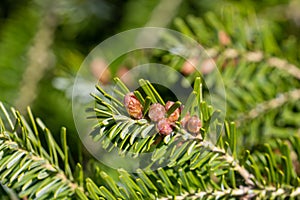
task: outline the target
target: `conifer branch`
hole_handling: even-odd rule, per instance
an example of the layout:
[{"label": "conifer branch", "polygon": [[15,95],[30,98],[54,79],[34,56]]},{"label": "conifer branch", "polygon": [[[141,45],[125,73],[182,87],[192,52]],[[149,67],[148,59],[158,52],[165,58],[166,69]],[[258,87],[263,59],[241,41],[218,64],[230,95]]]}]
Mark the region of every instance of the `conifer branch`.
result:
[{"label": "conifer branch", "polygon": [[[0,166],[0,175],[1,183],[16,191],[19,197],[32,199],[37,198],[61,198],[72,197],[78,189],[81,193],[85,190],[75,182],[73,178],[66,154],[67,152],[62,153],[61,149],[54,140],[51,134],[40,120],[35,120],[29,108],[28,111],[30,119],[31,117],[32,129],[20,114],[12,109],[15,118],[13,119],[0,101],[1,116],[3,112],[5,117],[0,119],[0,153],[1,157]],[[49,151],[45,150],[41,144],[40,139],[41,136],[38,131],[39,128],[45,130],[46,138],[45,138],[49,146]],[[65,170],[61,169],[58,161],[59,159],[64,160]],[[65,134],[64,129],[62,129],[62,134]],[[16,125],[12,125],[14,121]]]},{"label": "conifer branch", "polygon": [[236,122],[238,127],[242,122],[249,120],[254,119],[267,112],[281,107],[285,104],[289,102],[294,101],[300,100],[300,89],[296,89],[282,94],[279,94],[278,97],[275,98],[261,103],[256,105],[256,107],[245,113],[239,115],[238,119]]},{"label": "conifer branch", "polygon": [[27,57],[28,57],[28,66],[25,71],[23,75],[19,98],[16,101],[16,106],[22,113],[25,112],[27,106],[31,105],[34,100],[36,96],[37,90],[37,85],[44,75],[46,71],[51,65],[51,61],[50,48],[53,42],[54,38],[54,34],[55,28],[57,24],[57,20],[52,8],[47,8],[48,10],[44,13],[42,17],[38,28],[39,28],[36,34],[33,39],[33,46],[29,49]]},{"label": "conifer branch", "polygon": [[[190,199],[198,199],[217,198],[215,197],[222,198],[237,198],[245,200],[248,199],[252,199],[257,198],[261,199],[280,198],[297,198],[300,194],[300,187],[292,188],[287,187],[285,188],[267,187],[260,189],[254,189],[250,187],[240,187],[242,188],[220,190],[208,192],[198,192],[194,194],[189,194],[177,196],[176,195],[175,199],[179,200]],[[166,200],[173,199],[175,198],[173,197],[163,197],[158,199],[162,200]]]},{"label": "conifer branch", "polygon": [[[131,173],[123,169],[117,169],[113,178],[107,170],[101,170],[98,162],[91,162],[92,174],[89,167],[82,169],[81,164],[77,164],[75,173],[70,165],[66,131],[62,129],[62,146],[58,145],[51,133],[39,119],[35,119],[28,108],[29,121],[13,109],[9,113],[0,102],[0,183],[11,189],[22,199],[66,199],[70,198],[87,199],[223,199],[231,198],[248,199],[271,199],[290,198],[297,199],[300,195],[299,179],[300,141],[299,132],[282,138],[274,136],[264,144],[254,134],[265,134],[241,123],[248,120],[260,120],[262,115],[268,116],[269,111],[293,113],[289,122],[299,131],[297,112],[299,108],[296,103],[300,98],[300,70],[293,62],[297,63],[297,58],[289,62],[279,57],[279,46],[267,29],[262,28],[261,34],[269,38],[263,38],[262,45],[256,43],[256,38],[248,37],[249,33],[243,33],[244,21],[240,19],[231,26],[224,26],[220,18],[210,12],[206,17],[206,23],[189,16],[186,25],[180,18],[174,22],[184,32],[211,47],[210,40],[219,42],[218,47],[209,48],[207,52],[218,64],[228,88],[229,115],[236,120],[238,126],[247,129],[249,137],[256,139],[255,148],[251,149],[238,147],[241,141],[246,140],[242,131],[237,134],[235,125],[218,118],[219,111],[214,109],[203,100],[202,83],[195,73],[183,74],[195,82],[194,90],[182,109],[183,102],[165,102],[164,94],[160,94],[149,81],[141,79],[139,89],[132,92],[116,77],[115,97],[97,86],[100,95],[92,94],[96,103],[94,107],[86,110],[91,114],[90,118],[97,120],[92,133],[86,133],[106,151],[118,150],[119,156],[130,156],[134,159],[143,153],[152,153],[146,160],[139,161],[140,168]],[[52,38],[55,22],[44,33],[38,32],[35,43],[39,43],[41,35],[47,35]],[[181,70],[182,63],[172,60],[173,55],[168,55],[163,61],[170,59]],[[48,49],[52,39],[36,49]],[[271,118],[261,122],[267,127],[273,122]],[[29,55],[34,66],[39,62]],[[265,84],[270,84],[272,89],[264,90]],[[210,136],[216,136],[216,141],[210,141]],[[203,72],[204,76],[209,76],[209,70]],[[248,26],[250,33],[257,31]],[[293,106],[289,107],[284,105],[292,102]],[[278,89],[276,84],[284,86]],[[236,114],[236,109],[243,112]],[[215,31],[219,34],[209,34]],[[184,122],[184,117],[189,122]],[[43,72],[45,66],[41,66]],[[192,116],[196,111],[197,115]]]},{"label": "conifer branch", "polygon": [[[80,187],[74,182],[69,179],[62,170],[52,164],[46,159],[27,151],[28,150],[23,149],[15,142],[8,140],[4,137],[0,136],[1,147],[0,149],[6,156],[2,157],[2,159],[6,159],[10,161],[5,165],[1,164],[1,173],[4,174],[10,169],[16,168],[14,173],[9,173],[7,177],[6,176],[6,181],[1,181],[10,187],[20,191],[20,197],[24,197],[29,196],[38,198],[45,197],[51,197],[49,196],[52,192],[56,194],[52,196],[52,197],[57,198],[67,195],[71,197],[76,189],[84,190]],[[31,190],[32,193],[27,193],[25,188],[29,188],[35,186],[41,186],[35,189],[37,190]],[[39,176],[44,176],[34,178],[28,177],[27,174],[31,174],[33,172]],[[19,161],[26,164],[22,167],[18,168]],[[48,191],[50,186],[55,186],[55,190],[51,191]],[[26,187],[23,186],[31,182],[35,183],[32,185],[30,184]],[[7,171],[2,169],[7,166]],[[16,159],[13,158],[20,156],[20,158]],[[54,187],[50,188],[54,190]],[[60,189],[61,191],[57,190]]]},{"label": "conifer branch", "polygon": [[259,183],[255,183],[252,181],[256,179],[255,178],[253,174],[252,174],[242,166],[239,163],[232,155],[228,154],[225,150],[218,147],[213,144],[209,141],[203,141],[199,144],[205,148],[209,149],[213,152],[220,153],[223,160],[230,164],[243,178],[246,184],[250,186],[253,186]]},{"label": "conifer branch", "polygon": [[[217,59],[223,59],[227,60],[238,59],[244,59],[246,62],[251,63],[267,63],[269,67],[273,67],[278,69],[284,71],[293,77],[299,80],[300,80],[300,70],[297,66],[282,58],[276,57],[275,56],[269,57],[262,52],[260,51],[253,51],[245,50],[241,51],[237,49],[230,47],[228,47],[224,49],[214,48],[210,48],[206,50],[208,56]],[[238,60],[236,65],[238,65]]]}]

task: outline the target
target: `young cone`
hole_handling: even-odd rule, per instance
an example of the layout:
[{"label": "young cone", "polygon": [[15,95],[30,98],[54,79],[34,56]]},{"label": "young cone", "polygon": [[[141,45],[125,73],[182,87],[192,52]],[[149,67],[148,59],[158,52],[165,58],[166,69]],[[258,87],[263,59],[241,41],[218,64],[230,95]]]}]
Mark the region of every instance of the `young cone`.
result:
[{"label": "young cone", "polygon": [[150,119],[154,122],[156,122],[164,118],[165,118],[166,112],[166,111],[165,107],[158,103],[155,103],[150,106],[148,115]]},{"label": "young cone", "polygon": [[136,119],[141,119],[143,116],[143,112],[142,114],[143,108],[141,104],[137,98],[135,96],[133,92],[129,92],[131,93],[126,94],[124,98],[124,104],[127,111],[130,116]]}]

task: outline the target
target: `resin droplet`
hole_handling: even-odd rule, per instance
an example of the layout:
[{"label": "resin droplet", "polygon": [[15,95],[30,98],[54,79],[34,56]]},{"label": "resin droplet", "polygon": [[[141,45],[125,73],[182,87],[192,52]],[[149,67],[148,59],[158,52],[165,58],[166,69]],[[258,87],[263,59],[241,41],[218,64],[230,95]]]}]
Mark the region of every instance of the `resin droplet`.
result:
[{"label": "resin droplet", "polygon": [[126,94],[124,98],[124,104],[127,111],[130,116],[136,119],[141,119],[143,116],[143,112],[142,114],[143,108],[141,104],[134,94],[135,93],[131,92],[127,94]]},{"label": "resin droplet", "polygon": [[154,122],[156,122],[160,120],[161,119],[165,118],[165,116],[166,112],[165,107],[158,103],[155,103],[150,106],[148,115],[150,119]]}]

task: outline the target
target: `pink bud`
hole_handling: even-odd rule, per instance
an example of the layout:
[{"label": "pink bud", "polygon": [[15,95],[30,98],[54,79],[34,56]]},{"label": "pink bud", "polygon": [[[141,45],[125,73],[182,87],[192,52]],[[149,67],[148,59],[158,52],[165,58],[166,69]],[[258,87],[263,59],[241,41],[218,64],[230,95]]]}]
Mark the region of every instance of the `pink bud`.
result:
[{"label": "pink bud", "polygon": [[156,126],[157,130],[160,134],[167,135],[168,135],[173,131],[171,122],[170,122],[166,119],[161,119],[157,124]]},{"label": "pink bud", "polygon": [[92,61],[90,65],[91,71],[94,77],[98,79],[99,81],[100,82],[105,85],[106,84],[108,84],[111,78],[111,73],[108,67],[107,67],[108,65],[105,60],[100,58],[96,58],[96,59]]},{"label": "pink bud", "polygon": [[180,71],[185,75],[189,75],[196,71],[196,68],[195,68],[197,65],[199,61],[197,58],[189,58],[189,59],[185,61]]},{"label": "pink bud", "polygon": [[[178,107],[173,113],[169,115],[168,120],[172,122],[174,122],[178,120],[180,115],[180,110]],[[170,106],[174,105],[174,102],[170,101],[168,101],[165,106],[165,108],[167,111],[172,107]]]},{"label": "pink bud", "polygon": [[127,111],[130,116],[136,119],[141,119],[143,116],[143,112],[142,114],[143,108],[141,104],[137,98],[135,96],[133,92],[129,92],[131,93],[126,94],[124,98],[124,104]]},{"label": "pink bud", "polygon": [[202,126],[200,119],[195,115],[191,117],[188,121],[186,125],[187,130],[192,133],[197,133],[201,130],[200,129]]},{"label": "pink bud", "polygon": [[218,32],[218,36],[220,44],[226,46],[230,44],[231,42],[231,40],[229,36],[225,31],[222,30]]},{"label": "pink bud", "polygon": [[166,113],[165,107],[158,103],[155,103],[150,106],[148,115],[151,120],[155,122],[159,121],[159,120],[164,118]]},{"label": "pink bud", "polygon": [[189,113],[187,113],[181,120],[180,122],[182,127],[185,128],[186,128],[187,123],[191,117]]}]

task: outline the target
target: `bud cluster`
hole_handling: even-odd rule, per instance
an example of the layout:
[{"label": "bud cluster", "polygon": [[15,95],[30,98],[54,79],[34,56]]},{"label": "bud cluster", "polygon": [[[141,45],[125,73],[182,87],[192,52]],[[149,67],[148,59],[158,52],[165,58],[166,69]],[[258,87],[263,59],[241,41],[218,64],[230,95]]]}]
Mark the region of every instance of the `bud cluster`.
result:
[{"label": "bud cluster", "polygon": [[[159,103],[155,103],[149,106],[148,116],[151,121],[156,123],[156,128],[159,133],[163,135],[167,135],[171,134],[175,126],[175,122],[178,121],[182,110],[183,106],[174,110],[171,114],[167,115],[167,113],[174,104],[172,101],[168,101],[164,106]],[[143,107],[139,101],[136,97],[133,92],[129,92],[131,93],[126,94],[124,98],[124,104],[127,111],[129,115],[135,119],[141,119],[143,116]],[[202,127],[201,121],[197,115],[192,116],[191,117],[189,113],[182,118],[180,122],[182,127],[191,133],[195,134],[199,133],[201,127]]]},{"label": "bud cluster", "polygon": [[149,109],[148,116],[149,117],[151,121],[156,122],[156,128],[159,133],[163,135],[169,135],[173,130],[174,125],[175,127],[175,121],[179,120],[180,112],[179,108],[178,108],[172,113],[168,116],[167,115],[168,110],[169,110],[174,103],[175,102],[169,101],[168,101],[165,106],[161,105],[162,104],[156,103],[152,104]]}]

